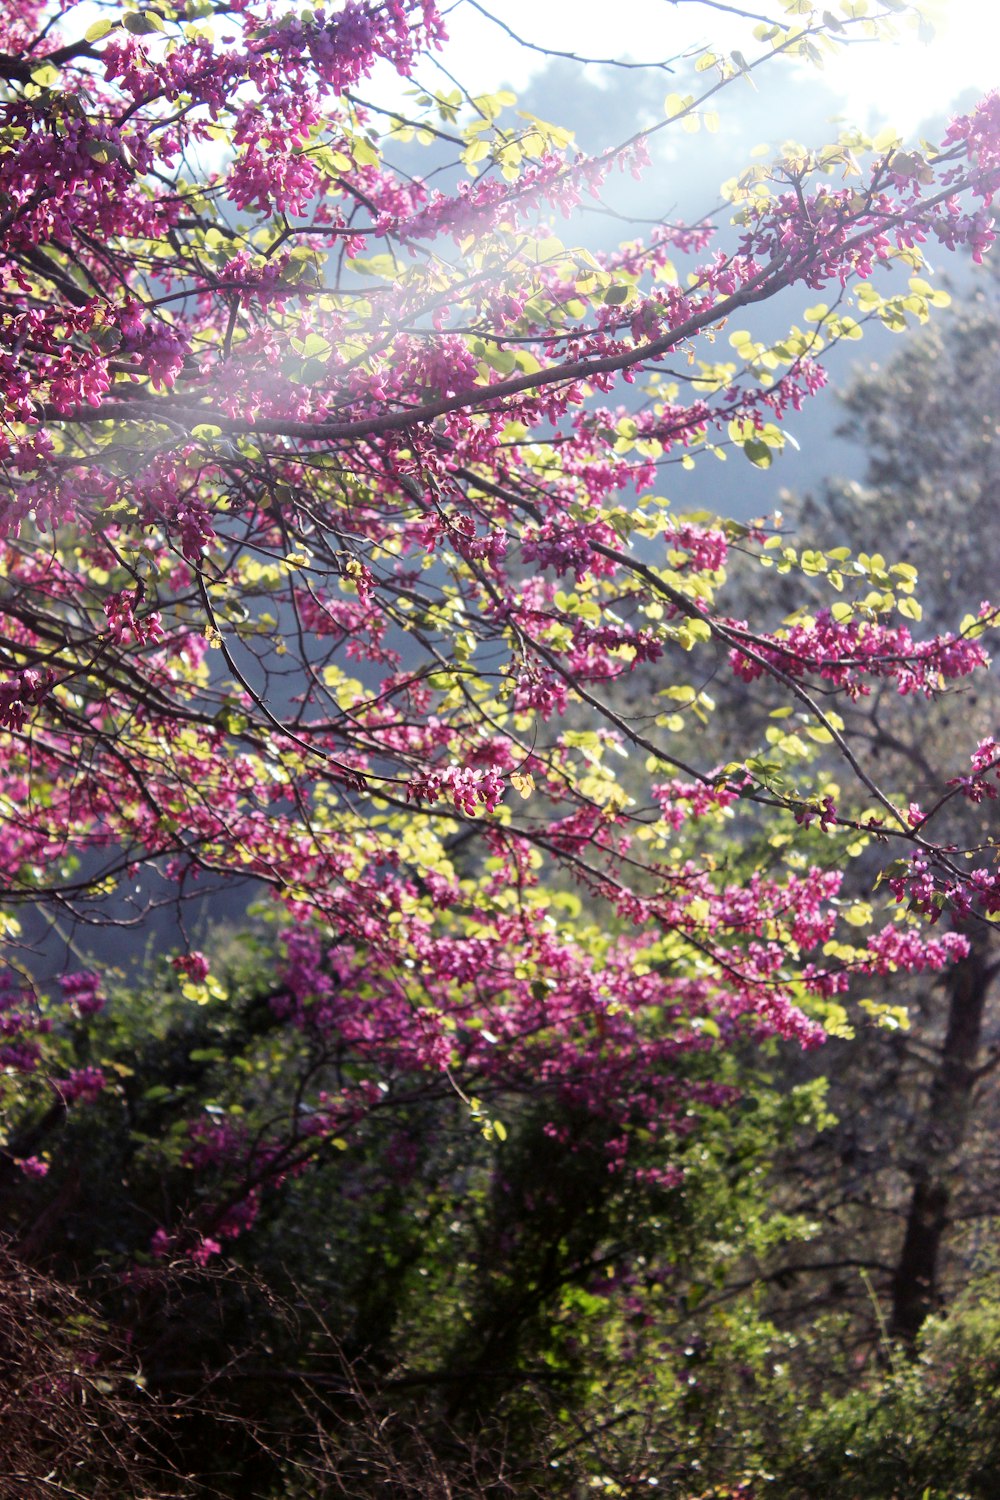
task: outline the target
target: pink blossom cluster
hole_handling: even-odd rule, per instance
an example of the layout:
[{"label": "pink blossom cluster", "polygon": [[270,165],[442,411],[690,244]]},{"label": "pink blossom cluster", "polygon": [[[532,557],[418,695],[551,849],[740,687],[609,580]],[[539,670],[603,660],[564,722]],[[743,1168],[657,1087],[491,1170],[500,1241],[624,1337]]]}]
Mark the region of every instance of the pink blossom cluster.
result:
[{"label": "pink blossom cluster", "polygon": [[107,1078],[102,1068],[95,1066],[88,1066],[72,1070],[67,1077],[54,1080],[54,1086],[67,1103],[92,1102],[102,1093],[107,1084]]},{"label": "pink blossom cluster", "polygon": [[29,1074],[35,1072],[42,1056],[42,1039],[52,1031],[52,1020],[41,1014],[34,996],[19,978],[8,972],[0,972],[0,1067],[11,1072]]},{"label": "pink blossom cluster", "polygon": [[93,1016],[103,1010],[107,1002],[104,995],[101,975],[95,970],[86,970],[61,975],[59,982],[64,1001],[82,1018]]},{"label": "pink blossom cluster", "polygon": [[51,670],[40,671],[34,668],[24,668],[13,678],[0,683],[0,727],[16,732],[22,730],[29,719],[31,708],[43,702],[53,686],[55,678]]},{"label": "pink blossom cluster", "polygon": [[165,1260],[176,1254],[182,1254],[195,1266],[206,1266],[214,1256],[221,1254],[222,1246],[219,1241],[208,1235],[197,1234],[193,1242],[185,1247],[182,1235],[172,1234],[161,1225],[154,1233],[150,1241],[149,1252],[154,1260]]},{"label": "pink blossom cluster", "polygon": [[740,798],[741,791],[739,787],[727,782],[690,783],[675,780],[669,782],[653,784],[650,789],[652,797],[658,805],[662,816],[673,828],[680,829],[688,819],[705,817],[714,809],[724,809]]},{"label": "pink blossom cluster", "polygon": [[163,638],[162,620],[158,612],[152,611],[140,618],[135,617],[135,609],[140,601],[140,592],[137,588],[133,590],[123,590],[106,598],[103,605],[108,623],[108,630],[112,638],[119,644],[132,640],[139,646]]},{"label": "pink blossom cluster", "polygon": [[995,800],[1000,794],[1000,745],[992,735],[979,742],[971,757],[971,774],[951,779],[947,784],[956,788],[970,802],[979,803],[986,799]]},{"label": "pink blossom cluster", "polygon": [[887,883],[897,902],[906,901],[911,909],[922,914],[932,923],[936,922],[947,909],[958,918],[963,919],[976,912],[990,916],[1000,911],[1000,873],[983,865],[960,872],[922,852],[893,865]]},{"label": "pink blossom cluster", "polygon": [[322,5],[303,19],[290,12],[276,23],[253,34],[250,49],[270,67],[276,57],[294,73],[298,72],[305,57],[333,95],[341,95],[370,72],[377,58],[389,60],[401,75],[406,76],[419,51],[444,39],[444,27],[433,0],[395,0],[377,5],[368,0],[350,0],[329,15]]},{"label": "pink blossom cluster", "polygon": [[664,538],[670,548],[686,553],[689,560],[686,565],[696,571],[719,572],[725,567],[728,550],[728,545],[725,535],[719,530],[686,523],[673,523],[664,532]]},{"label": "pink blossom cluster", "polygon": [[[819,611],[813,623],[793,625],[779,635],[764,637],[750,635],[742,623],[733,625],[734,634],[746,635],[746,645],[736,645],[729,656],[734,673],[747,682],[757,680],[772,668],[786,676],[800,678],[812,672],[856,698],[871,693],[866,677],[894,680],[900,694],[921,693],[929,697],[940,690],[945,681],[964,676],[988,664],[988,655],[979,640],[945,634],[924,642],[915,642],[908,629],[865,620],[837,623],[826,609]],[[990,606],[982,606],[981,615],[990,616]]]},{"label": "pink blossom cluster", "polygon": [[407,801],[432,804],[443,795],[449,795],[456,809],[468,817],[475,817],[480,808],[488,813],[494,811],[501,800],[505,790],[502,775],[493,768],[482,769],[465,766],[451,765],[441,770],[432,770],[413,776],[406,787]]},{"label": "pink blossom cluster", "polygon": [[569,698],[569,687],[565,680],[547,668],[539,666],[533,660],[515,674],[514,706],[521,712],[536,709],[544,721],[554,716],[560,717],[565,713]]},{"label": "pink blossom cluster", "polygon": [[176,972],[192,980],[196,983],[200,983],[208,978],[210,970],[209,962],[203,953],[198,950],[192,950],[187,953],[175,956],[171,961],[171,965]]},{"label": "pink blossom cluster", "polygon": [[913,927],[891,924],[867,938],[867,947],[875,960],[873,972],[883,974],[899,969],[912,972],[939,971],[966,956],[969,950],[969,940],[959,933],[951,932],[928,939]]},{"label": "pink blossom cluster", "polygon": [[982,263],[983,255],[995,241],[994,218],[991,209],[1000,186],[1000,149],[997,144],[1000,127],[1000,92],[990,92],[970,113],[953,119],[946,130],[941,152],[963,156],[977,165],[979,176],[974,192],[981,200],[983,206],[971,213],[964,212],[958,200],[949,200],[935,227],[939,239],[949,250],[961,245],[969,246],[975,263]]}]

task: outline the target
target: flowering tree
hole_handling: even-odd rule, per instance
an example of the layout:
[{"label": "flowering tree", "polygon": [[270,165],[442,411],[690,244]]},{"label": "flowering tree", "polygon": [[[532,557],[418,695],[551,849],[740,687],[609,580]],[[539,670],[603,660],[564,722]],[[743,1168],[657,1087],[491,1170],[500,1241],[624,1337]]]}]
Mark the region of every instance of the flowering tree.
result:
[{"label": "flowering tree", "polygon": [[[365,103],[366,79],[384,63],[408,79],[421,54],[446,45],[434,0],[290,12],[266,3],[178,0],[146,9],[114,5],[81,35],[72,5],[2,5],[3,430],[0,871],[11,901],[86,922],[106,916],[109,893],[127,890],[127,917],[219,878],[248,877],[271,888],[284,912],[284,973],[273,1011],[322,1047],[279,1121],[250,1139],[232,1120],[191,1126],[198,1165],[240,1160],[236,1181],[203,1214],[192,1254],[204,1258],[251,1223],[266,1185],[301,1169],[393,1096],[399,1078],[432,1077],[467,1101],[487,1132],[505,1132],[482,1101],[527,1090],[597,1118],[611,1169],[672,1181],[669,1145],[697,1102],[723,1103],[727,1090],[681,1065],[742,1035],[821,1040],[823,1012],[857,974],[948,963],[964,940],[920,931],[917,914],[1000,910],[1000,885],[987,852],[939,847],[927,825],[933,811],[878,785],[833,706],[888,681],[903,695],[932,694],[984,666],[992,608],[977,601],[951,633],[915,638],[914,569],[875,556],[797,551],[768,528],[679,515],[653,490],[662,467],[734,447],[765,468],[784,444],[782,417],[823,384],[822,350],[876,316],[894,327],[941,300],[922,272],[922,243],[986,250],[1000,168],[1000,98],[954,121],[934,152],[858,135],[754,169],[729,185],[738,238],[716,249],[710,224],[663,223],[610,255],[565,246],[552,228],[621,168],[642,172],[651,132],[586,158],[562,129],[518,111],[509,95],[418,94],[409,107]],[[60,1032],[24,981],[15,916],[8,914],[3,1063],[35,1108],[53,1116],[111,1086],[99,1063],[43,1065]],[[809,56],[876,22],[849,2],[838,19],[783,0],[757,28],[760,57],[701,55],[702,95],[670,95],[663,126],[711,126],[709,96],[780,53]],[[700,765],[686,728],[711,708],[706,683],[719,670],[774,684],[786,702],[762,752]],[[832,605],[775,627],[728,617],[723,600],[728,548],[830,583]],[[794,831],[812,823],[823,855],[731,877],[701,830],[748,826],[759,813]],[[842,864],[873,837],[884,843],[899,921],[838,903]],[[810,743],[836,746],[858,794],[850,816],[808,764]],[[993,795],[1000,758],[988,739],[941,797]],[[625,714],[614,685],[652,661],[668,699]],[[781,296],[801,319],[776,343],[737,324]],[[100,974],[67,972],[62,998],[81,1021],[104,1004]],[[200,953],[181,953],[174,966],[192,1004],[219,991]],[[452,152],[455,171],[414,176],[412,148],[432,145]],[[904,292],[877,291],[873,277],[891,263],[913,272]],[[44,1154],[8,1144],[8,1165],[44,1173]],[[663,1143],[659,1164],[636,1166],[635,1132]]]}]

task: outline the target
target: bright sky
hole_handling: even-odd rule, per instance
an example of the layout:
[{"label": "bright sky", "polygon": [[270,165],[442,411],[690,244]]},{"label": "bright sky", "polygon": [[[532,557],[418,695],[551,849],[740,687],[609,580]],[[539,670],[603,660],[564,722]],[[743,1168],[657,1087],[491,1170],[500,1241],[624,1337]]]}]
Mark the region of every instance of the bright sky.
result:
[{"label": "bright sky", "polygon": [[[822,77],[844,99],[844,113],[863,126],[892,124],[904,133],[913,132],[923,118],[943,111],[964,88],[1000,88],[1000,0],[931,0],[924,8],[933,13],[934,39],[920,40],[910,22],[899,20],[900,39],[892,44],[863,44],[844,49],[839,59],[827,61]],[[710,41],[721,49],[742,48],[749,58],[761,48],[749,36],[749,28],[720,11],[694,4],[675,4],[673,0],[603,0],[484,0],[483,6],[519,35],[539,44],[583,55],[665,59],[692,45]],[[450,70],[468,86],[485,89],[507,82],[519,89],[546,64],[544,58],[517,45],[466,0],[445,4],[450,39],[445,59]],[[734,0],[752,10],[754,0]],[[834,15],[840,10],[837,0],[830,0]]]},{"label": "bright sky", "polygon": [[[723,52],[739,47],[749,59],[760,54],[761,44],[752,39],[751,26],[726,14],[726,6],[680,0],[479,0],[439,0],[450,35],[443,60],[461,84],[478,93],[507,84],[519,90],[547,65],[545,56],[519,45],[481,12],[488,11],[521,37],[541,46],[585,56],[664,60],[709,41]],[[875,130],[888,123],[911,135],[923,119],[943,112],[963,89],[1000,89],[1000,0],[922,0],[922,9],[933,19],[933,34],[920,39],[909,19],[899,18],[897,42],[850,46],[825,64],[822,81],[843,98],[843,114],[854,123]],[[69,23],[75,33],[103,14],[85,0],[78,0]],[[380,100],[401,89],[395,73],[378,71]],[[754,0],[729,0],[733,6],[754,10]],[[831,12],[840,14],[840,0],[829,0]],[[665,94],[676,86],[664,75]],[[420,75],[431,82],[425,63]]]}]

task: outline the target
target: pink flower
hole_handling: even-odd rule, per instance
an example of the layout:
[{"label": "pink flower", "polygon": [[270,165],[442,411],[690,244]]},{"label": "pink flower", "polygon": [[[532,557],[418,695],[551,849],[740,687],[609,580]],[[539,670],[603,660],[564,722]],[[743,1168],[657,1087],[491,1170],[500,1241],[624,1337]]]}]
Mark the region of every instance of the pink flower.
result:
[{"label": "pink flower", "polygon": [[196,949],[186,954],[175,956],[170,962],[175,971],[182,974],[197,983],[202,983],[208,978],[210,971],[210,965],[204,954]]},{"label": "pink flower", "polygon": [[221,1253],[222,1245],[216,1240],[209,1237],[203,1237],[196,1246],[188,1250],[187,1254],[192,1263],[203,1268],[212,1257]]},{"label": "pink flower", "polygon": [[25,1176],[36,1179],[45,1177],[49,1171],[49,1164],[36,1156],[15,1159],[15,1165]]},{"label": "pink flower", "polygon": [[67,1078],[57,1081],[56,1086],[67,1103],[92,1102],[99,1096],[106,1086],[107,1080],[102,1068],[94,1066],[88,1066],[81,1069],[72,1070]]}]

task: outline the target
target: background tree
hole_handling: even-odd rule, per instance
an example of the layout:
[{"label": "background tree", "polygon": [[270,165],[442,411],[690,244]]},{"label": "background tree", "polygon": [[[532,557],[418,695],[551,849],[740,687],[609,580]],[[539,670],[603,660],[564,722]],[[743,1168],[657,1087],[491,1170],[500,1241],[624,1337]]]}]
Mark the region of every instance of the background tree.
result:
[{"label": "background tree", "polygon": [[[896,979],[891,986],[911,1004],[913,1029],[895,1036],[876,1064],[869,1047],[862,1068],[867,1085],[848,1063],[847,1090],[837,1106],[853,1145],[841,1138],[838,1149],[851,1154],[856,1191],[903,1218],[901,1242],[882,1251],[894,1268],[888,1295],[893,1333],[912,1341],[927,1314],[952,1297],[967,1277],[982,1218],[992,1216],[994,1170],[982,1130],[993,1109],[990,1000],[998,970],[995,943],[989,924],[945,911],[944,917],[970,936],[969,956],[931,986]],[[819,546],[832,545],[833,536],[863,548],[878,544],[919,570],[922,614],[932,625],[946,618],[959,590],[984,597],[996,572],[992,522],[998,478],[994,390],[1000,333],[997,276],[992,268],[977,276],[942,323],[921,331],[885,368],[859,377],[845,395],[846,433],[868,456],[865,484],[832,485],[794,509],[794,523]],[[995,806],[991,796],[961,797],[963,768],[954,733],[958,723],[985,738],[995,730],[998,705],[995,674],[970,691],[949,694],[914,721],[900,716],[884,695],[847,718],[851,733],[868,744],[891,782],[909,779],[941,836],[962,844],[995,839]],[[890,1180],[900,1170],[910,1185],[905,1201]],[[932,789],[947,781],[951,792],[938,806]]]},{"label": "background tree", "polygon": [[[995,1165],[991,1146],[994,1051],[990,1001],[997,970],[991,924],[944,904],[940,922],[968,936],[971,952],[948,972],[922,978],[895,970],[864,984],[881,1027],[865,1024],[812,1059],[785,1059],[791,1080],[813,1073],[830,1080],[829,1104],[839,1123],[783,1159],[771,1185],[776,1200],[814,1218],[815,1235],[796,1252],[758,1270],[772,1280],[770,1308],[782,1326],[816,1329],[826,1320],[831,1347],[852,1358],[883,1347],[880,1308],[893,1335],[914,1344],[927,1314],[955,1301],[979,1262],[995,1207]],[[786,530],[801,552],[882,548],[917,569],[923,618],[939,624],[954,606],[956,578],[982,596],[995,570],[989,542],[993,506],[995,422],[990,401],[997,343],[996,279],[991,268],[975,277],[940,323],[922,330],[888,365],[860,374],[842,397],[849,416],[842,430],[869,458],[866,483],[830,482],[818,496],[786,497]],[[995,838],[995,801],[987,792],[968,799],[955,729],[958,723],[987,740],[997,720],[995,675],[909,713],[882,691],[844,711],[846,733],[873,756],[885,785],[910,785],[944,841],[989,847]],[[855,916],[895,904],[880,879],[880,858],[870,851],[858,858],[849,889],[858,901]],[[755,685],[721,697],[715,728],[737,735],[771,703]],[[829,1371],[830,1349],[820,1337],[815,1378],[821,1385]],[[783,603],[794,611],[799,590],[786,581]],[[950,792],[936,808],[931,788],[945,785]],[[790,838],[779,830],[768,837],[780,851]],[[784,709],[769,738],[781,742]],[[754,590],[752,573],[741,586]]]}]

